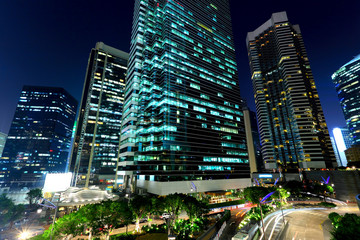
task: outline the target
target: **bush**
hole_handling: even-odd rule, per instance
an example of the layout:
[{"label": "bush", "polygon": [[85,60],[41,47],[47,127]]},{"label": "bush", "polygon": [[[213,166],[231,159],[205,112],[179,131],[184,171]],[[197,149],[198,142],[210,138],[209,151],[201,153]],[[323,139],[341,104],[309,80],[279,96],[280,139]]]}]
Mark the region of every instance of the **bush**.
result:
[{"label": "bush", "polygon": [[147,233],[165,233],[167,232],[166,228],[166,224],[156,225],[157,224],[153,224],[149,227],[148,225],[144,225],[142,228],[142,232],[143,231]]},{"label": "bush", "polygon": [[123,233],[121,234],[119,234],[110,236],[110,240],[134,240],[136,239],[138,235],[134,235]]},{"label": "bush", "polygon": [[340,215],[336,213],[329,213],[329,218],[332,222],[333,226],[333,230],[331,231],[332,239],[336,240],[355,239],[360,239],[360,217],[355,214],[349,214],[347,213],[343,216]]},{"label": "bush", "polygon": [[336,204],[332,203],[324,202],[322,202],[318,204],[320,206],[333,208],[337,206]]}]

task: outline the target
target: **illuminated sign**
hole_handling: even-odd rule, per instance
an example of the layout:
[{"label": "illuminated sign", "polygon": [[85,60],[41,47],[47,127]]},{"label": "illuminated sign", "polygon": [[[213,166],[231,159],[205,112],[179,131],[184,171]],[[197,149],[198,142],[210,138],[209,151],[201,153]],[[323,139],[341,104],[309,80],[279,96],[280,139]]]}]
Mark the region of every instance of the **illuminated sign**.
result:
[{"label": "illuminated sign", "polygon": [[48,173],[46,176],[44,185],[43,192],[58,192],[67,190],[70,186],[72,177],[72,173]]},{"label": "illuminated sign", "polygon": [[273,178],[273,175],[271,174],[259,174],[259,178]]}]

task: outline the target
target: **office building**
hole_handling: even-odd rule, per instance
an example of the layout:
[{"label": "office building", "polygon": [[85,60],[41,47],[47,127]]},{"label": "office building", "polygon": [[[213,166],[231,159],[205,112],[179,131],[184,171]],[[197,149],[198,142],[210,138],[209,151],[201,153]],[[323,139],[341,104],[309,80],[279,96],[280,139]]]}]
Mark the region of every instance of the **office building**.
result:
[{"label": "office building", "polygon": [[125,85],[125,78],[127,69],[128,53],[119,50],[100,42],[92,49],[89,57],[78,118],[75,133],[74,142],[69,165],[69,171],[74,173],[73,185],[83,186],[94,185],[102,185],[106,187],[112,187],[114,183],[116,173],[115,171],[117,162],[122,115]]},{"label": "office building", "polygon": [[287,169],[304,168],[302,169],[331,168],[337,166],[322,108],[320,102],[299,26],[291,24],[288,20],[286,12],[273,13],[269,20],[252,32],[248,33],[246,41],[252,78],[253,88],[261,140],[263,158],[267,169],[283,168]]},{"label": "office building", "polygon": [[7,184],[13,182],[18,187],[26,186],[31,187],[42,187],[45,173],[60,173],[66,171],[67,158],[69,153],[71,140],[72,130],[76,114],[77,102],[69,93],[62,88],[52,87],[28,86],[24,86],[21,93],[1,159],[0,166],[1,172],[0,177],[0,182]]},{"label": "office building", "polygon": [[336,144],[334,137],[330,137],[332,145],[336,159],[337,164],[338,166],[342,166],[341,159],[337,149]]},{"label": "office building", "polygon": [[119,173],[125,176],[125,185],[146,188],[150,193],[165,194],[176,192],[204,191],[237,188],[247,185],[249,181],[249,169],[244,126],[231,24],[229,4],[227,0],[199,1],[136,0],[135,5],[129,64],[126,86],[119,168]]},{"label": "office building", "polygon": [[333,132],[334,139],[335,143],[334,152],[338,154],[340,162],[338,161],[338,166],[341,166],[346,167],[347,165],[347,161],[346,157],[345,152],[346,149],[350,148],[351,144],[351,139],[349,134],[349,130],[346,128],[334,128],[332,132]]},{"label": "office building", "polygon": [[0,156],[1,158],[2,154],[6,141],[7,137],[7,134],[0,132]]},{"label": "office building", "polygon": [[348,128],[350,133],[350,137],[353,145],[360,144],[360,54],[352,60],[344,65],[337,71],[332,75],[332,78],[337,92],[341,107],[343,111]]},{"label": "office building", "polygon": [[355,167],[360,168],[360,146],[358,143],[357,145],[353,145],[349,148],[345,150],[345,153],[348,165],[347,163],[347,165],[348,167],[357,166]]}]

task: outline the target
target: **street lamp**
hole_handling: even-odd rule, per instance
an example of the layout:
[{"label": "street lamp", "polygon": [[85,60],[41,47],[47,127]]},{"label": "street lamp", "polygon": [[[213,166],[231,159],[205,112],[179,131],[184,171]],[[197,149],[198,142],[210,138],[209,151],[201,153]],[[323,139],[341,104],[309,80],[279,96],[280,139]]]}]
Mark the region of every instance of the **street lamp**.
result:
[{"label": "street lamp", "polygon": [[[55,221],[58,208],[58,206],[57,206],[53,203],[48,200],[47,200],[43,198],[41,198],[41,201],[44,201],[44,204],[40,203],[37,204],[48,208],[55,209],[55,213],[54,214],[52,226],[50,234],[50,240],[52,240],[52,234],[54,226]],[[60,195],[58,200],[57,203],[58,204],[60,200]]]},{"label": "street lamp", "polygon": [[[282,202],[282,198],[279,190],[278,192],[280,200],[280,207],[282,214],[283,222],[285,226],[284,213],[283,215]],[[282,187],[280,184],[279,188],[281,189]]]},{"label": "street lamp", "polygon": [[275,194],[275,191],[272,192],[266,195],[263,199],[259,201],[259,204],[261,216],[262,225],[264,240],[266,240],[266,238],[264,226],[263,216],[261,204],[266,202],[265,201],[265,200],[270,197],[274,192]]},{"label": "street lamp", "polygon": [[19,239],[24,240],[29,238],[30,237],[30,233],[27,231],[23,231],[21,234],[20,232]]}]

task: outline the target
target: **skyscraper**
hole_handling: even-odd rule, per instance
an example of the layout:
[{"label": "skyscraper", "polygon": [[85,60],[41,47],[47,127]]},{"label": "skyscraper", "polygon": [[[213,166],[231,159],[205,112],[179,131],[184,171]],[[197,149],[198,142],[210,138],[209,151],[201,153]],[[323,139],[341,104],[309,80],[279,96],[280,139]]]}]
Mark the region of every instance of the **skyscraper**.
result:
[{"label": "skyscraper", "polygon": [[350,133],[350,137],[353,145],[360,144],[360,54],[352,60],[344,65],[337,71],[332,75],[332,77],[345,118]]},{"label": "skyscraper", "polygon": [[331,141],[334,152],[336,158],[337,164],[338,166],[342,166],[342,165],[339,153],[337,149],[336,144],[334,137],[332,137],[330,136]]},{"label": "skyscraper", "polygon": [[19,185],[32,187],[41,186],[43,178],[45,173],[54,173],[65,172],[68,154],[70,149],[72,130],[76,114],[77,102],[71,95],[62,88],[50,87],[28,86],[24,86],[13,119],[0,163],[1,175],[0,182],[6,182],[15,181]]},{"label": "skyscraper", "polygon": [[[351,139],[349,134],[349,130],[346,128],[334,128],[333,130],[333,134],[335,142],[335,147],[334,149],[335,153],[337,152],[339,156],[340,160],[340,164],[337,165],[342,166],[346,167],[347,165],[347,161],[345,153],[345,150],[349,148],[351,145]],[[336,147],[336,151],[335,150]]]},{"label": "skyscraper", "polygon": [[1,158],[2,154],[5,144],[7,138],[7,134],[0,132],[0,156]]},{"label": "skyscraper", "polygon": [[330,168],[337,166],[327,127],[304,45],[299,26],[290,23],[285,12],[273,13],[271,18],[253,32],[249,32],[246,40],[252,77],[253,87],[262,145],[262,152],[266,168],[273,169],[278,167],[285,168]]},{"label": "skyscraper", "polygon": [[[174,1],[136,0],[135,5],[129,65],[125,98],[119,168],[127,177],[135,173],[138,186],[146,188],[152,193],[165,194],[172,192],[188,192],[196,186],[197,191],[202,191],[235,188],[248,183],[249,169],[244,126],[231,24],[229,5],[228,1],[220,0],[191,1],[187,0]],[[167,188],[169,180],[173,186]]]},{"label": "skyscraper", "polygon": [[74,184],[88,185],[90,180],[92,184],[112,186],[115,178],[115,172],[118,154],[120,132],[125,86],[125,78],[127,69],[128,53],[119,50],[99,42],[91,51],[88,62],[80,107],[72,152],[70,159],[69,168],[71,172],[74,172]]}]

